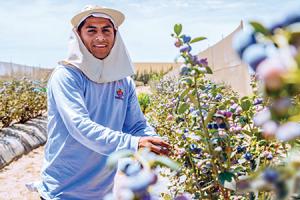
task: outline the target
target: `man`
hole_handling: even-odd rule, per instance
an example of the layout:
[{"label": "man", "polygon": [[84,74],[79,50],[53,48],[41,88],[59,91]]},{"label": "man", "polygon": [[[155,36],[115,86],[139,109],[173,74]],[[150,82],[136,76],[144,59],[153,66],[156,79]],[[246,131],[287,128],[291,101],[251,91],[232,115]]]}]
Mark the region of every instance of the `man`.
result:
[{"label": "man", "polygon": [[118,29],[124,20],[124,15],[117,10],[93,6],[88,6],[81,12],[73,17],[71,21],[73,28],[73,35],[70,40],[69,53],[68,57],[55,69],[50,78],[48,84],[48,139],[45,149],[45,157],[42,172],[42,183],[37,187],[43,199],[82,199],[86,200],[101,199],[112,190],[116,170],[108,169],[105,164],[109,155],[113,152],[125,149],[137,150],[146,146],[152,151],[158,154],[167,155],[169,151],[169,144],[157,137],[153,130],[147,123],[140,109],[135,92],[134,82],[130,77],[133,73],[133,66],[121,37]]}]

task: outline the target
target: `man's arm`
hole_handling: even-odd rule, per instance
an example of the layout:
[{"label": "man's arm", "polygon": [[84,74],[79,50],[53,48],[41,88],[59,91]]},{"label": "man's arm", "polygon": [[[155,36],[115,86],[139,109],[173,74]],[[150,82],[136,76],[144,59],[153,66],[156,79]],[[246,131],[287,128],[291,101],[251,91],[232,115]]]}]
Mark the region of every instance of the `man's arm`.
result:
[{"label": "man's arm", "polygon": [[96,123],[90,119],[89,114],[84,102],[82,84],[83,86],[83,81],[78,72],[74,69],[65,68],[59,67],[53,74],[48,85],[48,98],[53,98],[57,109],[70,135],[76,140],[88,148],[100,154],[107,155],[111,154],[112,152],[124,149],[128,149],[137,150],[140,137],[118,131],[115,131]]},{"label": "man's arm", "polygon": [[124,132],[129,133],[136,136],[158,136],[155,132],[155,130],[149,124],[146,120],[140,108],[140,107],[136,94],[134,81],[130,78],[128,78],[128,94],[129,92],[128,102],[125,121],[124,123],[123,130]]},{"label": "man's arm", "polygon": [[139,143],[138,148],[142,148],[146,147],[150,148],[150,150],[158,154],[162,154],[166,155],[169,153],[167,149],[171,146],[170,145],[164,141],[156,134],[154,128],[149,125],[144,116],[144,115],[141,110],[140,107],[136,94],[134,82],[130,77],[129,82],[129,98],[127,107],[126,116],[124,124],[123,129],[124,132],[132,134],[136,136],[142,136],[142,137],[139,141]]}]

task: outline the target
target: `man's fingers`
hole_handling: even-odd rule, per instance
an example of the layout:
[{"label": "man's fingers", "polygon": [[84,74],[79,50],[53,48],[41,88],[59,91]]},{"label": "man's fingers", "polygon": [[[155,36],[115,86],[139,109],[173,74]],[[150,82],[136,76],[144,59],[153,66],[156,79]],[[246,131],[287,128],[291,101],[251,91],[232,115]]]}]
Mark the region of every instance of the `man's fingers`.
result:
[{"label": "man's fingers", "polygon": [[152,138],[151,141],[153,144],[161,146],[168,148],[172,147],[170,145],[170,144],[159,138]]},{"label": "man's fingers", "polygon": [[145,147],[151,149],[149,150],[159,155],[164,155],[168,156],[170,153],[171,145],[166,142],[160,138],[154,137],[142,137],[139,141],[139,146],[137,147],[141,148]]},{"label": "man's fingers", "polygon": [[153,145],[150,145],[149,147],[151,151],[157,154],[162,155],[167,155],[165,156],[169,155],[169,150],[165,147]]}]

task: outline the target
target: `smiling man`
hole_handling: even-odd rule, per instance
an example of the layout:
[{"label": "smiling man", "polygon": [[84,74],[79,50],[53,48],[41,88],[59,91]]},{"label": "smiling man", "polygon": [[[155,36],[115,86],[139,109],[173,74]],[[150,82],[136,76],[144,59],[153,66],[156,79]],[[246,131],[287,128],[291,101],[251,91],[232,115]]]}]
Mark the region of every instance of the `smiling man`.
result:
[{"label": "smiling man", "polygon": [[140,109],[136,96],[134,82],[130,77],[133,73],[133,66],[118,29],[124,20],[124,15],[117,10],[95,6],[89,6],[73,17],[71,21],[73,28],[73,35],[70,39],[68,56],[53,72],[48,82],[48,139],[45,148],[45,157],[42,172],[42,183],[37,187],[42,199],[62,199],[67,200],[81,199],[86,200],[101,199],[112,190],[114,177],[117,172],[106,167],[106,160],[111,153],[119,150],[128,149],[135,151],[146,146],[155,153],[165,155],[169,153],[169,145],[157,136],[152,128],[147,123]]},{"label": "smiling man", "polygon": [[[113,25],[109,19],[90,16],[79,26],[77,31],[85,46],[96,58],[103,59],[107,57],[114,44],[116,30],[115,30]],[[98,33],[100,32],[101,34]]]}]

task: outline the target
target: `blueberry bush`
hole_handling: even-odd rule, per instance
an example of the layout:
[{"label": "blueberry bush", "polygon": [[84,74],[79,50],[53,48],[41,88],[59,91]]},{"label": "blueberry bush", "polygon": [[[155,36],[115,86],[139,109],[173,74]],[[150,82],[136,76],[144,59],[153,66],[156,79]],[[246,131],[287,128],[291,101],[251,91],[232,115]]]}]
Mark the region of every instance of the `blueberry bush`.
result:
[{"label": "blueberry bush", "polygon": [[[300,106],[299,102],[300,82],[300,37],[299,32],[300,14],[297,10],[288,13],[279,20],[267,26],[255,21],[250,23],[253,29],[246,32],[242,32],[237,35],[234,43],[234,47],[242,60],[249,64],[261,82],[261,88],[267,107],[254,115],[254,124],[261,129],[263,137],[271,141],[280,141],[284,148],[285,153],[282,154],[282,158],[277,162],[259,166],[259,170],[251,174],[248,179],[240,181],[238,185],[241,190],[250,191],[263,194],[264,198],[285,199],[300,199],[300,176],[299,172],[300,166],[300,154],[299,147],[300,143],[299,139],[300,135]],[[273,191],[267,193],[264,191]]]},{"label": "blueberry bush", "polygon": [[[156,130],[162,137],[166,137],[175,151],[169,156],[180,165],[175,173],[168,170],[162,171],[162,176],[168,176],[171,182],[169,193],[161,194],[160,199],[180,199],[184,200],[193,199],[300,199],[300,122],[300,96],[300,33],[300,17],[299,12],[291,12],[280,20],[268,26],[256,21],[250,22],[251,30],[236,34],[233,45],[241,59],[250,66],[255,73],[252,84],[254,93],[250,96],[239,97],[229,86],[215,83],[206,78],[206,74],[212,74],[211,70],[206,59],[192,54],[192,45],[205,39],[205,37],[198,37],[194,38],[182,33],[182,24],[176,24],[172,35],[175,40],[175,46],[179,49],[180,57],[183,61],[179,77],[164,77],[157,83],[154,94],[150,96],[150,107],[147,113],[147,117]],[[151,185],[155,183],[154,175],[150,175],[153,168],[145,165],[138,169],[150,169],[148,178],[143,178],[147,184],[139,183],[143,189],[141,193],[128,181],[129,199],[155,199],[148,190]],[[122,172],[139,180],[138,176],[132,176],[131,166],[136,166],[135,162],[130,162],[120,167]],[[133,159],[140,165],[144,160]]]},{"label": "blueberry bush", "polygon": [[[228,87],[220,84],[216,84],[205,78],[206,73],[211,75],[212,71],[208,66],[206,59],[202,59],[195,55],[191,54],[191,44],[197,41],[201,41],[205,37],[200,37],[193,39],[181,33],[182,28],[181,25],[175,25],[174,30],[175,46],[179,48],[184,63],[181,67],[179,80],[173,79],[164,79],[157,86],[157,92],[152,98],[153,112],[149,112],[149,118],[159,134],[166,136],[167,135],[177,152],[172,158],[181,163],[182,169],[180,173],[172,177],[174,185],[171,189],[174,195],[186,192],[193,194],[193,198],[198,199],[229,199],[232,197],[240,198],[236,190],[236,183],[240,177],[248,174],[252,171],[256,170],[259,160],[266,162],[270,162],[280,154],[271,147],[276,146],[279,150],[281,146],[278,142],[269,142],[263,139],[258,128],[254,126],[252,118],[258,110],[262,110],[265,106],[260,96],[256,95],[249,97],[238,98],[238,95]],[[245,198],[247,199],[253,194],[249,193]],[[261,151],[266,153],[262,156]]]},{"label": "blueberry bush", "polygon": [[144,114],[148,111],[150,103],[150,98],[148,94],[144,93],[140,93],[139,95],[138,93],[138,101],[142,111]]},{"label": "blueberry bush", "polygon": [[155,169],[159,166],[165,166],[175,171],[175,172],[179,170],[179,165],[173,161],[169,158],[164,156],[159,156],[151,152],[147,149],[141,149],[136,153],[129,151],[121,151],[113,153],[109,158],[107,162],[107,165],[112,168],[118,167],[119,170],[123,177],[123,180],[118,180],[123,183],[120,183],[118,188],[114,195],[113,193],[109,194],[105,197],[105,200],[112,200],[116,199],[120,200],[149,199],[158,199],[161,194],[155,194],[153,190],[151,190],[153,186],[158,183],[158,175]]},{"label": "blueberry bush", "polygon": [[46,94],[45,83],[41,81],[32,81],[25,78],[21,80],[5,81],[0,81],[0,98],[1,102],[0,107],[0,128],[6,127],[13,123],[19,122],[23,123],[28,120],[42,114],[42,113],[46,111],[47,106],[46,101]]}]

